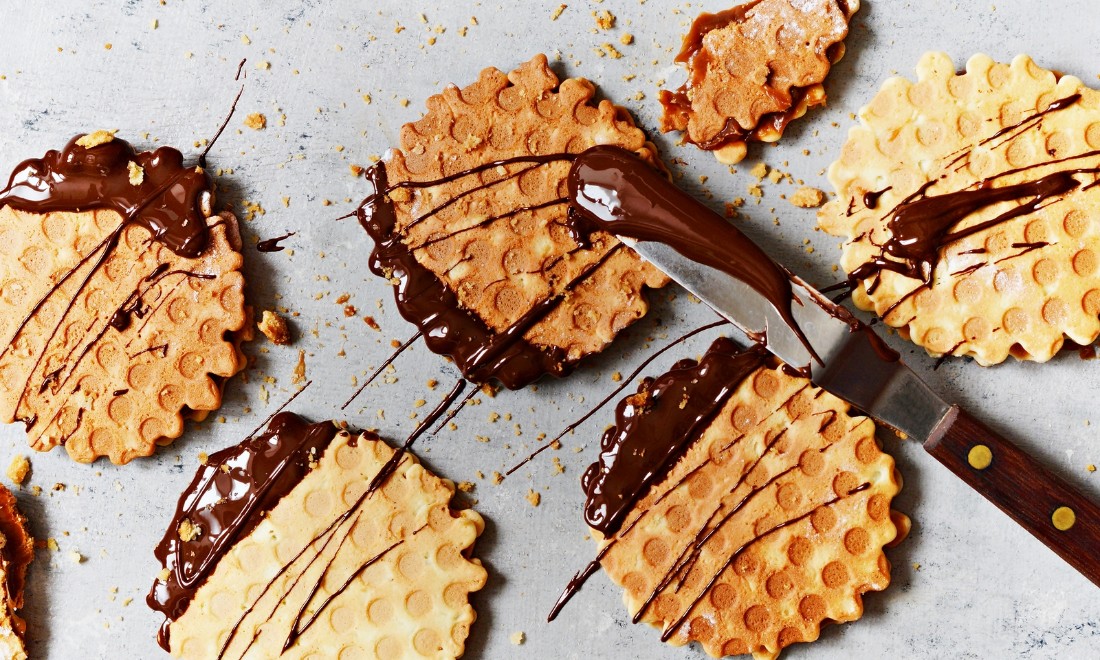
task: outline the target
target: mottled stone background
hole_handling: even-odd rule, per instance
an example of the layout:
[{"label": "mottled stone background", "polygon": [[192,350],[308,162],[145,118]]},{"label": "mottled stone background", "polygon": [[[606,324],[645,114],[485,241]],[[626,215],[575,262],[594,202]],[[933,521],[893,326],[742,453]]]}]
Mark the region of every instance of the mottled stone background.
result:
[{"label": "mottled stone background", "polygon": [[[390,290],[364,267],[369,240],[353,222],[334,220],[364,194],[364,181],[350,176],[349,164],[365,164],[396,141],[400,124],[418,117],[425,97],[451,81],[466,83],[487,65],[508,69],[540,51],[550,54],[560,75],[585,75],[651,129],[657,124],[659,82],[677,79],[671,61],[688,22],[700,9],[723,9],[728,3],[618,0],[573,3],[553,22],[557,2],[333,2],[269,0],[262,2],[5,2],[0,7],[0,170],[64,144],[75,132],[112,127],[141,147],[172,143],[195,155],[194,143],[214,134],[239,86],[233,75],[244,57],[244,92],[237,115],[210,157],[212,167],[225,169],[220,200],[240,210],[264,208],[244,224],[251,300],[260,309],[282,304],[294,312],[296,343],[287,349],[256,341],[248,350],[257,357],[248,382],[231,381],[223,410],[152,459],[125,466],[72,464],[61,452],[33,456],[33,475],[18,497],[38,537],[57,539],[59,552],[42,551],[33,567],[26,611],[33,658],[162,657],[153,637],[159,620],[142,602],[158,566],[151,555],[181,488],[192,477],[198,452],[216,450],[242,438],[290,393],[298,349],[304,349],[312,386],[293,407],[316,420],[334,415],[359,378],[413,332],[394,310]],[[598,415],[556,452],[567,471],[554,476],[550,460],[541,460],[498,487],[474,475],[505,469],[534,445],[539,432],[554,434],[613,386],[612,373],[633,369],[648,348],[713,318],[684,295],[660,298],[640,327],[568,380],[491,398],[461,413],[456,430],[422,442],[420,453],[440,475],[478,483],[472,496],[489,523],[477,552],[490,569],[490,584],[474,601],[480,616],[468,645],[471,658],[700,658],[701,650],[665,648],[654,630],[629,625],[618,590],[599,574],[553,625],[544,617],[568,577],[594,554],[580,515],[580,478],[612,413]],[[866,598],[866,616],[857,623],[826,630],[820,642],[790,650],[790,658],[1095,658],[1100,650],[1100,592],[912,444],[887,439],[907,482],[897,506],[915,519],[911,539],[890,554],[896,573],[892,589]],[[1027,51],[1041,64],[1097,83],[1100,12],[1092,0],[973,2],[865,0],[848,41],[848,54],[828,80],[829,106],[795,124],[779,147],[755,148],[733,176],[709,156],[654,135],[686,185],[716,204],[746,195],[749,168],[760,160],[827,190],[823,170],[838,151],[855,112],[890,74],[909,75],[922,51],[945,49],[960,66],[976,51],[1004,60]],[[1100,476],[1084,469],[1100,460],[1095,401],[1100,364],[1068,353],[1045,365],[1009,363],[989,370],[955,359],[934,372],[931,359],[893,337],[891,341],[938,392],[961,402],[1098,499]],[[822,285],[833,281],[838,241],[814,231],[814,215],[779,198],[793,186],[765,183],[763,204],[748,206],[740,226],[800,274]],[[416,399],[436,401],[457,375],[447,363],[418,346],[397,362],[396,381],[371,388],[347,419],[397,440],[409,433]],[[290,230],[292,253],[258,254],[250,245]],[[0,464],[25,448],[20,428],[0,431]],[[653,372],[705,347],[705,336],[654,365]],[[610,10],[619,19],[613,31],[597,32],[592,10]],[[259,111],[268,117],[263,132],[244,127],[245,116]],[[599,57],[593,49],[614,43],[623,58]],[[533,487],[543,495],[535,509],[523,496]],[[522,648],[508,641],[517,630],[527,634]],[[343,292],[358,313],[344,317]],[[370,329],[362,316],[376,318],[383,331]],[[424,385],[432,377],[442,382],[434,393]],[[619,44],[624,33],[634,34],[634,45]]]}]

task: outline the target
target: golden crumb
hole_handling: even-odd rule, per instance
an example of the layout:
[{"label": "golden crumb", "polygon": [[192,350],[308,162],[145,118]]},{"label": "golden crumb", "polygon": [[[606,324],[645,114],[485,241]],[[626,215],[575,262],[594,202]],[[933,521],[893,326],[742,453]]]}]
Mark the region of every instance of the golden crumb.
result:
[{"label": "golden crumb", "polygon": [[768,174],[768,168],[766,164],[761,162],[756,165],[750,170],[750,174],[754,177],[759,181],[764,179]]},{"label": "golden crumb", "polygon": [[12,482],[17,485],[21,485],[26,478],[30,470],[30,463],[28,458],[21,454],[17,454],[12,460],[7,470],[7,475]]},{"label": "golden crumb", "polygon": [[144,180],[144,172],[143,168],[131,160],[128,164],[128,179],[130,184],[134,186],[140,186]]},{"label": "golden crumb", "polygon": [[370,328],[376,331],[380,331],[381,330],[380,326],[375,319],[371,316],[365,316],[364,321]]},{"label": "golden crumb", "polygon": [[[1088,472],[1092,473],[1097,471],[1097,466],[1094,464],[1089,464],[1086,468]],[[9,474],[10,476],[10,471]]]},{"label": "golden crumb", "polygon": [[522,645],[526,640],[525,633],[521,631],[517,631],[510,636],[511,644],[518,645]]},{"label": "golden crumb", "polygon": [[634,36],[629,33],[625,33],[620,39],[620,43],[623,45],[632,45],[634,42]]},{"label": "golden crumb", "polygon": [[539,493],[530,488],[526,496],[527,501],[534,507],[538,507],[541,501],[541,497]]},{"label": "golden crumb", "polygon": [[790,203],[797,207],[804,208],[818,208],[824,204],[826,197],[825,193],[818,189],[811,187],[805,186],[800,188],[794,193],[789,198]]},{"label": "golden crumb", "polygon": [[158,574],[157,579],[162,582],[166,582],[171,575],[171,571],[167,568],[161,570]]},{"label": "golden crumb", "polygon": [[206,465],[209,460],[209,455],[205,452],[200,452],[198,455],[198,462],[202,465]]},{"label": "golden crumb", "polygon": [[245,126],[254,130],[261,130],[266,128],[267,123],[266,116],[261,113],[252,113],[247,115],[244,121]]},{"label": "golden crumb", "polygon": [[80,553],[76,551],[69,551],[68,555],[71,561],[75,563],[79,564],[84,562],[86,558]]},{"label": "golden crumb", "polygon": [[595,18],[597,27],[602,30],[610,30],[615,26],[616,18],[610,11],[605,10],[598,12],[593,11],[593,15]]},{"label": "golden crumb", "polygon": [[609,43],[604,43],[602,47],[607,56],[611,57],[613,59],[621,59],[623,56],[621,52],[613,45]]},{"label": "golden crumb", "polygon": [[296,384],[304,382],[306,377],[306,370],[305,351],[300,349],[298,355],[298,360],[293,371],[292,384]]},{"label": "golden crumb", "polygon": [[190,542],[201,535],[201,527],[192,523],[188,518],[183,518],[179,524],[177,531],[181,541],[186,542]]},{"label": "golden crumb", "polygon": [[109,42],[108,42],[104,44],[104,49],[106,50],[110,50],[113,48],[113,44]]},{"label": "golden crumb", "polygon": [[567,4],[561,4],[551,12],[551,21],[556,21],[562,14],[567,8]]},{"label": "golden crumb", "polygon": [[271,66],[271,63],[267,61],[260,61],[256,66],[257,69],[262,70],[270,70]]},{"label": "golden crumb", "polygon": [[258,329],[273,343],[277,345],[285,345],[289,344],[291,339],[289,329],[285,320],[280,316],[273,312],[264,310],[261,320],[257,325]]},{"label": "golden crumb", "polygon": [[456,486],[459,491],[467,493],[472,492],[475,488],[475,484],[470,481],[457,482]]},{"label": "golden crumb", "polygon": [[365,172],[365,168],[359,165],[355,164],[349,164],[349,171],[353,177],[359,177]]},{"label": "golden crumb", "polygon": [[118,129],[113,129],[109,130],[97,130],[91,133],[84,135],[77,140],[76,144],[81,147],[88,149],[104,144],[108,143],[114,140]]},{"label": "golden crumb", "polygon": [[502,483],[505,477],[499,472],[495,470],[492,474],[492,482],[494,485],[498,485]]},{"label": "golden crumb", "polygon": [[747,189],[749,195],[758,199],[763,197],[763,189],[758,185],[750,185]]}]

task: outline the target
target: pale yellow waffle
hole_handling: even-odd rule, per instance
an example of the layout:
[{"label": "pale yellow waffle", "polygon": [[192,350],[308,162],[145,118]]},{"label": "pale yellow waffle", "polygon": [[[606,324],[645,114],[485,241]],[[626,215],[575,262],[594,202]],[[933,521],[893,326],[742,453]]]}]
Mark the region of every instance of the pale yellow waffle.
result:
[{"label": "pale yellow waffle", "polygon": [[[487,576],[479,561],[469,557],[475,540],[485,526],[480,516],[472,510],[454,511],[449,508],[455,486],[429,472],[409,453],[384,485],[356,506],[368,485],[395,451],[371,433],[355,437],[343,432],[336,436],[310,473],[270,511],[264,520],[228,550],[185,611],[170,627],[171,654],[177,657],[198,659],[279,658],[456,658],[462,655],[469,628],[476,616],[467,596],[483,587]],[[284,653],[283,648],[293,626],[301,633]]]},{"label": "pale yellow waffle", "polygon": [[[123,221],[115,211],[29,213],[0,206],[0,298],[5,310],[0,319],[0,348],[7,347],[0,356],[0,419],[29,421],[29,445],[43,452],[62,444],[73,459],[87,463],[103,455],[118,464],[151,454],[157,444],[165,444],[182,434],[184,418],[219,408],[223,382],[245,366],[239,347],[241,331],[249,332],[244,304],[241,248],[236,219],[228,213],[208,218],[209,244],[198,258],[183,258],[152,238],[150,232],[136,223],[127,225],[110,254],[93,273],[103,242]],[[123,331],[108,325],[116,311],[135,302],[140,294],[140,315],[136,310]],[[20,324],[29,317],[26,327],[15,336]]]},{"label": "pale yellow waffle", "polygon": [[[1100,227],[1097,222],[1100,189],[1091,187],[1100,157],[1074,158],[1100,148],[1100,94],[1075,78],[1041,68],[1023,54],[1007,65],[976,54],[960,73],[946,53],[928,53],[918,62],[916,82],[891,77],[860,115],[860,124],[852,129],[839,159],[828,171],[838,197],[821,210],[818,221],[826,231],[846,239],[840,264],[848,273],[876,257],[892,235],[888,222],[896,207],[928,183],[925,199],[985,185],[996,188],[1029,182],[1070,168],[1087,170],[1074,176],[1081,184],[1070,193],[1043,201],[1042,207],[940,247],[929,282],[889,271],[862,279],[853,292],[853,301],[862,309],[873,311],[932,355],[968,355],[984,366],[999,363],[1009,357],[1046,362],[1060,350],[1066,337],[1085,346],[1100,335]],[[1029,204],[1031,197],[999,203],[970,214],[951,229],[955,233]],[[1081,98],[1040,116],[1055,103],[1077,96]],[[880,199],[865,200],[865,194],[882,192]]]},{"label": "pale yellow waffle", "polygon": [[34,556],[34,542],[26,528],[26,518],[17,510],[15,498],[8,489],[0,485],[0,656],[6,660],[24,660],[28,657],[23,642],[26,624],[15,612],[23,606],[26,571]]},{"label": "pale yellow waffle", "polygon": [[679,90],[660,94],[664,110],[661,122],[661,131],[683,131],[685,140],[713,152],[720,162],[732,165],[746,156],[747,141],[776,142],[789,122],[802,117],[809,108],[825,104],[826,96],[822,84],[832,65],[842,58],[850,19],[859,10],[860,0],[756,0],[718,14],[700,15],[685,39],[680,61],[686,59],[689,80]]},{"label": "pale yellow waffle", "polygon": [[870,418],[850,416],[848,405],[802,378],[787,375],[780,369],[761,367],[743,381],[710,425],[663,480],[644,497],[626,519],[601,565],[613,581],[624,587],[624,602],[633,616],[652,599],[640,620],[670,632],[667,642],[678,646],[695,641],[714,657],[751,653],[759,660],[775,658],[786,645],[817,640],[822,623],[854,621],[863,614],[862,594],[887,588],[891,566],[881,549],[907,533],[908,519],[891,511],[891,501],[901,487],[893,459],[880,450]]},{"label": "pale yellow waffle", "polygon": [[[544,164],[520,163],[498,166],[436,187],[399,189],[389,196],[397,209],[397,230],[418,261],[455,293],[460,305],[481,320],[492,332],[503,332],[541,301],[563,295],[563,301],[522,336],[531,345],[561,352],[570,363],[604,348],[620,331],[644,315],[648,308],[643,289],[664,286],[669,279],[606,233],[595,233],[588,247],[579,246],[565,226],[567,159]],[[594,102],[595,86],[581,78],[559,80],[541,54],[507,74],[491,67],[482,72],[478,81],[464,88],[453,86],[427,100],[428,113],[420,120],[402,127],[400,149],[389,152],[385,161],[390,186],[410,181],[431,181],[500,160],[526,156],[576,154],[592,146],[609,144],[629,149],[658,166],[656,152],[626,110],[606,100]],[[472,189],[496,181],[502,181],[482,190]]]}]

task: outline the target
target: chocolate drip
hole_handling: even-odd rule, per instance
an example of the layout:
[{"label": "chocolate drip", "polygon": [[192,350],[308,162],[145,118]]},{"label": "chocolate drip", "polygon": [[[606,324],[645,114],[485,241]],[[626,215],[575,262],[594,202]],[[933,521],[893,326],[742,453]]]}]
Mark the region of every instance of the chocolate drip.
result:
[{"label": "chocolate drip", "polygon": [[[991,176],[966,189],[930,196],[927,192],[939,179],[928,181],[889,212],[886,223],[891,235],[881,247],[881,253],[849,273],[849,282],[853,284],[875,277],[867,286],[868,293],[874,293],[881,280],[881,271],[892,271],[929,285],[944,248],[951,243],[1037,211],[1082,187],[1077,175],[1100,173],[1100,167],[1071,168],[1055,172],[1034,180],[1000,187],[992,186],[996,180],[1037,169],[1100,155],[1098,150],[1011,169]],[[1017,134],[1039,125],[1046,116],[1073,106],[1081,99],[1079,93],[1055,101],[1045,108],[981,140],[977,146],[987,146],[1000,139],[991,149],[996,149]],[[1020,202],[1018,205],[990,219],[963,229],[953,229],[970,215],[1004,202]],[[968,163],[973,149],[963,149],[946,167]],[[882,193],[866,193],[864,200],[868,208],[874,208],[867,198]],[[967,250],[962,254],[980,254],[985,250]],[[1029,249],[1037,249],[1046,245],[1028,244]],[[899,299],[886,314],[897,308]],[[955,274],[961,275],[972,271],[968,269]],[[1086,190],[1096,183],[1085,185]]]},{"label": "chocolate drip", "polygon": [[[568,180],[572,208],[569,216],[570,230],[582,236],[596,229],[638,240],[664,243],[689,259],[721,271],[750,286],[771,304],[789,328],[796,334],[813,357],[818,357],[795,321],[792,311],[794,299],[790,276],[747,237],[700,202],[672,184],[630,152],[616,147],[596,146],[582,153],[574,162]],[[757,340],[767,342],[762,328]]]},{"label": "chocolate drip", "polygon": [[[117,138],[89,149],[76,144],[82,136],[77,136],[70,141],[62,151],[50,150],[42,158],[26,160],[14,170],[6,188],[0,191],[0,206],[7,205],[23,211],[42,214],[54,211],[78,212],[93,209],[112,209],[122,216],[124,223],[135,223],[149,230],[155,239],[182,257],[193,258],[202,253],[207,243],[207,228],[203,197],[212,191],[212,181],[201,169],[183,167],[183,155],[172,147],[162,147],[153,152],[136,152],[128,142]],[[131,183],[131,163],[143,169],[142,183]]]},{"label": "chocolate drip", "polygon": [[260,241],[256,246],[257,251],[267,253],[281,251],[285,249],[280,243],[282,241],[290,237],[294,236],[297,232],[290,232],[281,236]]},{"label": "chocolate drip", "polygon": [[878,191],[869,191],[864,194],[863,199],[864,206],[869,209],[874,209],[878,207],[878,203],[881,197],[887,192],[893,189],[893,185]]},{"label": "chocolate drip", "polygon": [[765,363],[767,354],[760,346],[739,353],[731,339],[719,338],[699,362],[688,360],[677,363],[670,372],[656,379],[645,379],[637,394],[622,401],[616,409],[616,424],[603,435],[599,461],[590,466],[582,478],[582,486],[586,494],[585,521],[608,538],[618,532],[625,517],[654,484],[660,481],[683,455],[689,445],[702,433],[745,377]]},{"label": "chocolate drip", "polygon": [[[367,170],[367,178],[374,186],[374,193],[365,199],[356,214],[360,223],[376,243],[368,265],[376,275],[398,280],[395,296],[399,310],[405,319],[417,325],[430,349],[436,353],[450,356],[466,378],[479,384],[495,379],[511,389],[520,389],[547,373],[562,377],[572,371],[573,365],[561,348],[535,346],[524,340],[523,335],[556,308],[563,301],[564,295],[553,296],[537,304],[507,329],[497,332],[462,307],[454,293],[431,271],[418,262],[397,227],[397,217],[394,205],[388,194],[399,188],[426,188],[441,185],[484,171],[513,164],[530,163],[537,165],[572,160],[570,153],[542,156],[531,156],[493,162],[434,181],[422,182],[403,182],[389,186],[384,162],[379,163]],[[566,293],[574,288],[596,268],[590,268],[564,288]],[[460,196],[489,188],[500,181],[474,186]],[[441,206],[414,220],[414,224],[441,211]],[[452,198],[444,206],[454,203]]]},{"label": "chocolate drip", "polygon": [[[156,548],[155,555],[168,571],[167,579],[157,581],[147,598],[147,604],[167,617],[158,637],[161,647],[169,649],[169,625],[184,613],[198,589],[237,540],[246,536],[263,520],[264,514],[272,508],[308,474],[312,462],[316,461],[336,436],[338,430],[330,421],[311,425],[293,413],[280,413],[272,419],[266,431],[237,445],[211,455],[181,496],[176,512],[164,538]],[[181,526],[185,521],[197,531],[191,540],[181,540]]]}]

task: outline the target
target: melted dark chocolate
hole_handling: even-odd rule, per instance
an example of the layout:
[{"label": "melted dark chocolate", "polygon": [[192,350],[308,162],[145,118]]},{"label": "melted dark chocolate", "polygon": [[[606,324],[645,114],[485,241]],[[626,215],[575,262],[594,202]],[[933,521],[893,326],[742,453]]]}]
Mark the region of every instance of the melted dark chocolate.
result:
[{"label": "melted dark chocolate", "polygon": [[[376,243],[369,262],[371,270],[377,275],[397,280],[395,296],[399,310],[405,319],[417,325],[430,349],[436,353],[450,356],[466,378],[479,384],[495,379],[511,389],[520,389],[547,373],[563,377],[572,371],[573,364],[561,349],[535,346],[522,339],[524,334],[556,308],[565,297],[560,295],[549,298],[536,305],[508,328],[499,332],[491,330],[477,317],[463,308],[454,293],[432,272],[417,261],[398,228],[394,205],[388,194],[399,188],[424,188],[441,185],[486,170],[510,164],[531,163],[536,165],[573,159],[571,154],[524,157],[494,162],[435,181],[388,184],[385,163],[379,163],[368,169],[366,177],[373,184],[374,193],[365,200],[356,213],[360,223]],[[615,250],[613,249],[564,288],[566,292],[574,288],[594,271]],[[454,203],[456,197],[415,220],[413,224],[433,215],[447,205]],[[463,196],[489,187],[494,184],[483,184],[465,192]]]},{"label": "melted dark chocolate", "polygon": [[655,380],[646,379],[637,394],[622,400],[616,411],[616,424],[603,435],[599,461],[590,466],[581,480],[586,495],[585,521],[608,538],[618,532],[625,517],[654,484],[660,481],[683,455],[687,448],[710,423],[744,378],[765,363],[768,354],[760,347],[739,351],[730,339],[720,338],[699,362],[688,360],[678,362],[671,371]]},{"label": "melted dark chocolate", "polygon": [[257,251],[267,253],[281,251],[285,249],[281,244],[282,241],[295,235],[297,232],[290,232],[278,237],[263,240],[257,243],[256,247]]},{"label": "melted dark chocolate", "polygon": [[[117,138],[89,149],[76,144],[82,136],[76,136],[60,151],[50,150],[42,158],[26,160],[14,170],[6,188],[0,191],[0,206],[7,205],[23,211],[42,214],[54,211],[83,211],[91,209],[110,209],[119,213],[125,223],[135,223],[149,230],[155,239],[180,256],[193,259],[204,251],[207,241],[207,225],[201,196],[212,191],[212,180],[200,168],[184,167],[182,154],[174,148],[162,147],[153,152],[136,152],[128,142]],[[136,185],[130,182],[130,162],[144,169],[142,181]]]},{"label": "melted dark chocolate", "polygon": [[[793,318],[792,307],[794,300],[790,276],[747,237],[700,202],[674,185],[629,151],[611,146],[597,146],[585,151],[575,160],[568,177],[571,205],[569,219],[571,232],[582,235],[598,230],[643,241],[664,243],[691,260],[721,271],[750,286],[771,304],[812,355],[816,354]],[[763,335],[758,340],[767,341]]]},{"label": "melted dark chocolate", "polygon": [[[248,535],[263,519],[264,514],[272,508],[301,481],[337,434],[337,427],[329,421],[311,425],[295,414],[283,412],[274,417],[264,432],[239,444],[211,455],[181,496],[174,517],[154,554],[169,572],[168,579],[156,582],[147,598],[147,604],[167,617],[158,637],[161,647],[169,649],[168,629],[172,621],[182,616],[198,589],[214,569],[220,559],[238,539]],[[180,539],[180,525],[185,520],[199,529],[196,536],[187,542]]]},{"label": "melted dark chocolate", "polygon": [[[879,255],[850,272],[849,281],[854,284],[874,277],[867,287],[868,293],[873,293],[881,281],[881,271],[891,271],[929,285],[943,249],[951,243],[1037,211],[1049,203],[1082,188],[1087,183],[1077,179],[1078,175],[1100,173],[1100,167],[1071,168],[1051,173],[1034,180],[998,187],[992,185],[999,179],[1042,167],[1064,163],[1095,155],[1099,152],[1089,152],[1013,169],[996,174],[966,189],[930,196],[927,192],[939,179],[929,181],[888,212],[886,225],[890,233]],[[1071,107],[1081,99],[1078,93],[1055,101],[1044,109],[1000,130],[977,144],[984,146],[1001,138],[996,148],[1019,133],[1039,125],[1046,115]],[[954,229],[970,215],[1004,202],[1020,203],[992,218],[963,229]],[[964,149],[947,167],[969,161],[973,149]],[[881,191],[864,195],[865,206],[874,209]],[[1034,250],[1046,245],[1035,243],[1019,246]],[[900,300],[890,308],[886,315],[900,304]],[[985,253],[969,249],[966,254]],[[972,271],[968,269],[955,274],[962,275]],[[974,269],[985,265],[980,263],[970,267]],[[1086,188],[1096,184],[1089,182]]]}]

